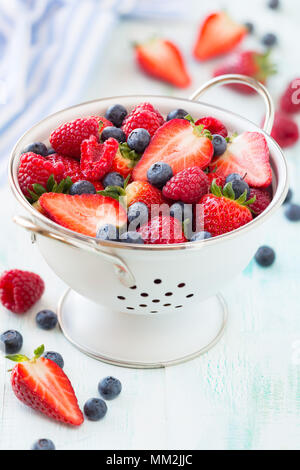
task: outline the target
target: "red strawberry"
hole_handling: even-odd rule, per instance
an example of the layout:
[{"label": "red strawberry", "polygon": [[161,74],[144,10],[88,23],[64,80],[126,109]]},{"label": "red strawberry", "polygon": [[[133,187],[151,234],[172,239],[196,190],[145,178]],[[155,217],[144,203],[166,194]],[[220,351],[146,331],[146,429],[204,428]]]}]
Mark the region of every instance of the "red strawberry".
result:
[{"label": "red strawberry", "polygon": [[183,233],[182,226],[180,222],[175,218],[168,216],[159,215],[153,218],[147,223],[142,226],[138,231],[141,235],[143,239],[145,244],[164,244],[183,243],[187,241]]},{"label": "red strawberry", "polygon": [[33,191],[33,184],[39,184],[45,187],[50,176],[53,175],[55,179],[60,181],[63,177],[64,171],[64,165],[60,162],[52,162],[39,155],[29,152],[21,155],[20,159],[20,163],[18,171],[18,181],[23,194],[30,199],[30,195],[29,191]]},{"label": "red strawberry", "polygon": [[[266,83],[268,76],[269,76],[275,73],[275,68],[269,59],[269,52],[263,54],[255,51],[242,51],[234,54],[230,57],[222,64],[215,69],[212,76],[217,76],[227,74],[240,74],[252,77],[264,84]],[[228,87],[245,94],[254,94],[255,90],[243,84],[232,84]]]},{"label": "red strawberry", "polygon": [[228,133],[227,129],[222,122],[215,118],[211,117],[203,117],[205,118],[198,119],[195,124],[198,125],[203,125],[205,129],[208,129],[212,135],[217,134],[223,136],[224,138],[227,137]]},{"label": "red strawberry", "polygon": [[211,161],[213,154],[213,148],[211,140],[207,137],[206,130],[202,131],[196,126],[187,120],[183,119],[172,119],[164,124],[155,134],[140,160],[137,164],[133,171],[133,180],[147,181],[147,171],[151,165],[159,161],[164,161],[172,167],[173,175],[186,168],[197,166],[204,169]]},{"label": "red strawberry", "polygon": [[186,68],[184,60],[180,51],[174,43],[164,39],[156,38],[135,46],[135,56],[137,62],[143,71],[153,77],[167,82],[173,85],[182,88],[189,87],[191,80]]},{"label": "red strawberry", "polygon": [[96,181],[101,179],[110,171],[112,164],[114,158],[117,152],[118,148],[118,143],[115,139],[111,138],[107,139],[104,143],[98,143],[96,136],[90,136],[90,138],[83,141],[81,145],[81,156],[80,167],[82,172],[86,179],[90,181]]},{"label": "red strawberry", "polygon": [[80,158],[80,148],[83,141],[93,135],[98,138],[99,132],[99,124],[96,118],[91,117],[89,118],[80,118],[70,122],[64,123],[51,133],[49,140],[53,148],[57,153],[76,158]]},{"label": "red strawberry", "polygon": [[148,109],[136,109],[131,112],[124,120],[122,125],[122,129],[126,135],[128,137],[131,132],[135,129],[139,128],[143,128],[147,130],[152,137],[157,130],[162,124],[161,116],[160,118],[156,112],[151,111]]},{"label": "red strawberry", "polygon": [[1,275],[0,282],[0,300],[4,307],[13,312],[19,314],[25,313],[27,311],[40,299],[44,291],[45,287],[44,281],[36,274],[31,272],[16,269],[12,270],[6,271]]},{"label": "red strawberry", "polygon": [[296,78],[290,82],[280,99],[280,106],[281,110],[287,113],[295,113],[300,111],[300,78]]},{"label": "red strawberry", "polygon": [[262,133],[254,132],[245,132],[234,138],[232,142],[228,144],[227,149],[223,155],[214,159],[210,166],[213,169],[216,176],[221,176],[226,178],[230,173],[237,173],[241,175],[250,186],[257,187],[268,187],[272,180],[272,172],[269,159],[269,149],[265,138]]},{"label": "red strawberry", "polygon": [[164,203],[161,191],[153,186],[147,182],[135,181],[126,186],[127,205],[130,206],[136,202],[142,202],[147,205],[150,211],[152,205],[160,205]]},{"label": "red strawberry", "polygon": [[80,409],[72,386],[68,378],[62,369],[54,362],[41,356],[44,351],[44,345],[35,350],[35,357],[31,360],[27,357],[22,355],[8,356],[8,358],[19,363],[14,366],[11,376],[11,384],[15,395],[21,402],[33,409],[40,412],[53,419],[64,423],[76,426],[80,425],[84,420],[83,415]]},{"label": "red strawberry", "polygon": [[98,195],[85,194],[72,196],[64,194],[54,193],[45,193],[40,197],[39,201],[42,208],[49,218],[62,226],[79,233],[93,237],[95,237],[98,227],[105,224],[112,224],[116,226],[121,226],[125,224],[127,220],[127,216],[126,212],[120,204],[114,199],[97,194]]},{"label": "red strawberry", "polygon": [[117,152],[112,163],[111,171],[118,172],[126,179],[131,172],[132,172],[134,167],[136,163],[139,159],[139,155],[135,151],[130,149],[126,143],[120,144]]},{"label": "red strawberry", "polygon": [[271,133],[271,135],[276,142],[281,146],[279,147],[285,148],[289,147],[293,145],[298,141],[299,137],[299,129],[297,123],[293,120],[287,115],[279,111],[278,110],[275,114],[274,124]]},{"label": "red strawberry", "polygon": [[246,27],[235,22],[224,12],[216,12],[206,17],[202,25],[201,25],[193,52],[196,59],[203,61],[219,55],[227,53],[233,49],[244,37],[248,31]]},{"label": "red strawberry", "polygon": [[215,183],[219,186],[223,188],[223,187],[225,184],[225,182],[226,178],[222,176],[218,176],[213,172],[209,172],[211,173],[207,173],[207,176],[209,181],[209,185],[210,187],[214,179],[215,181]]},{"label": "red strawberry", "polygon": [[[89,117],[95,119],[96,119],[98,123],[100,131],[101,133],[103,129],[107,127],[113,126],[113,124],[109,120],[102,116],[99,116],[93,115]],[[100,122],[102,122],[102,127],[100,127]]]},{"label": "red strawberry", "polygon": [[251,188],[250,191],[250,198],[256,197],[255,201],[251,204],[248,207],[253,211],[253,215],[256,216],[260,215],[268,206],[271,202],[271,197],[267,189],[261,189]]},{"label": "red strawberry", "polygon": [[209,181],[206,174],[198,167],[192,167],[181,171],[172,177],[166,184],[163,189],[163,194],[166,198],[171,200],[180,201],[191,204],[197,202],[203,195],[208,193],[209,187]]}]

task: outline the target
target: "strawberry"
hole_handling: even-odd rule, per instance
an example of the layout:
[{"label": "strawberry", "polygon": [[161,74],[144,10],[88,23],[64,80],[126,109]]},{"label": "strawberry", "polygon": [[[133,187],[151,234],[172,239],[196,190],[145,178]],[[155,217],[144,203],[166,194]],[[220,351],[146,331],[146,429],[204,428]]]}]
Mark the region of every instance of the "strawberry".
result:
[{"label": "strawberry", "polygon": [[152,205],[160,205],[164,203],[161,191],[153,186],[147,182],[138,181],[134,181],[127,186],[125,190],[127,198],[127,205],[130,206],[136,202],[142,202],[147,205],[150,211]]},{"label": "strawberry", "polygon": [[88,118],[80,118],[73,121],[64,123],[51,133],[49,140],[53,148],[57,153],[75,158],[80,158],[81,143],[91,136],[99,137],[99,124],[97,118],[93,117]]},{"label": "strawberry", "polygon": [[204,195],[208,193],[209,187],[209,181],[206,174],[198,167],[190,167],[178,173],[171,178],[166,184],[163,189],[163,196],[169,199],[182,202],[191,204],[196,202]]},{"label": "strawberry", "polygon": [[116,154],[113,160],[112,165],[110,171],[119,173],[126,179],[130,173],[131,174],[136,163],[140,158],[138,154],[133,150],[128,147],[127,143],[120,144]]},{"label": "strawberry", "polygon": [[225,184],[225,180],[226,178],[222,176],[218,176],[213,172],[209,172],[211,173],[207,173],[207,176],[209,181],[209,185],[210,187],[212,183],[214,179],[215,181],[215,183],[222,188]]},{"label": "strawberry", "polygon": [[[266,83],[268,77],[276,72],[274,65],[270,61],[269,56],[270,52],[262,53],[254,51],[242,51],[234,54],[230,57],[222,64],[215,69],[212,76],[217,76],[227,74],[240,74],[252,77],[264,84]],[[255,90],[243,84],[230,84],[229,87],[244,94],[254,94]]]},{"label": "strawberry", "polygon": [[14,313],[21,314],[29,310],[41,297],[45,289],[45,285],[44,282],[39,275],[31,272],[15,269],[6,271],[0,276],[0,300],[3,306]]},{"label": "strawberry", "polygon": [[118,142],[112,138],[107,139],[104,143],[98,143],[97,137],[93,135],[88,139],[84,140],[81,145],[81,156],[80,167],[83,174],[88,181],[96,181],[101,179],[109,172],[118,149]]},{"label": "strawberry", "polygon": [[253,216],[257,216],[261,214],[268,206],[271,202],[271,197],[269,191],[265,189],[250,188],[250,197],[251,199],[255,197],[255,201],[251,204],[249,206],[252,212]]},{"label": "strawberry", "polygon": [[274,124],[271,133],[271,135],[276,142],[281,146],[279,147],[285,148],[289,147],[293,145],[298,141],[299,137],[299,129],[297,123],[289,116],[285,114],[278,110],[275,114]]},{"label": "strawberry", "polygon": [[[95,119],[96,119],[98,123],[99,127],[99,132],[102,132],[104,128],[109,127],[114,125],[109,120],[102,116],[99,116],[93,115],[89,117]],[[100,126],[100,123],[102,123],[102,126]]]},{"label": "strawberry", "polygon": [[268,187],[272,180],[272,172],[269,159],[269,149],[265,138],[262,133],[254,132],[245,132],[234,138],[232,142],[228,143],[227,148],[224,154],[214,159],[210,166],[216,176],[226,177],[232,173],[239,173],[250,186],[257,187]]},{"label": "strawberry", "polygon": [[53,419],[70,425],[79,426],[84,420],[83,415],[80,409],[72,386],[68,378],[60,366],[51,360],[41,357],[44,351],[44,346],[42,345],[34,351],[34,358],[30,360],[28,357],[18,354],[5,357],[17,363],[12,370],[11,379],[11,383],[13,391],[17,398],[23,403],[33,409],[40,412]]},{"label": "strawberry", "polygon": [[127,215],[124,209],[116,200],[99,194],[95,195],[87,194],[71,196],[66,194],[46,193],[40,197],[39,201],[42,208],[48,217],[64,227],[79,233],[93,237],[95,237],[98,227],[105,224],[112,224],[115,226],[121,226],[125,224],[127,220]]},{"label": "strawberry", "polygon": [[164,121],[161,115],[155,110],[153,111],[147,107],[145,108],[141,106],[137,106],[124,120],[122,125],[122,129],[126,135],[128,137],[131,132],[135,129],[139,128],[143,128],[147,130],[152,137],[157,130],[163,123]]},{"label": "strawberry", "polygon": [[228,133],[227,129],[222,122],[215,118],[211,117],[203,117],[205,118],[198,119],[195,124],[198,125],[203,125],[204,129],[208,129],[212,135],[217,134],[223,136],[224,138],[227,137]]},{"label": "strawberry", "polygon": [[161,215],[153,218],[147,223],[141,226],[138,231],[141,235],[143,239],[145,244],[164,244],[183,243],[187,241],[184,235],[183,231],[182,226],[178,219],[168,216]]},{"label": "strawberry", "polygon": [[281,110],[287,113],[295,113],[300,111],[300,78],[296,78],[290,82],[280,99],[280,106]]},{"label": "strawberry", "polygon": [[206,17],[200,28],[193,52],[196,59],[203,61],[231,51],[244,37],[248,31],[246,27],[235,22],[224,12],[217,12],[211,14]]},{"label": "strawberry", "polygon": [[203,126],[197,126],[185,119],[172,119],[161,126],[151,141],[140,160],[134,169],[132,175],[134,180],[147,181],[147,171],[151,165],[159,161],[163,161],[167,163],[171,166],[174,175],[183,169],[195,166],[201,168],[205,168],[211,161],[213,154],[213,148],[209,131],[203,130]]},{"label": "strawberry", "polygon": [[172,84],[173,85],[181,88],[185,88],[189,86],[191,82],[190,76],[187,71],[183,57],[179,49],[173,42],[159,38],[155,38],[141,44],[137,44],[135,47],[135,57],[138,64],[144,72],[153,77]]}]

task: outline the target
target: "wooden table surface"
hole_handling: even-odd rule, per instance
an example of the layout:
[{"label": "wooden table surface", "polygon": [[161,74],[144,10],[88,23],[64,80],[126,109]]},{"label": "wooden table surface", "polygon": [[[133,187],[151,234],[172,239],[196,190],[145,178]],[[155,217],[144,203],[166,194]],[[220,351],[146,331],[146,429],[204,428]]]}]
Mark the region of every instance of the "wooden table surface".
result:
[{"label": "wooden table surface", "polygon": [[[271,268],[262,269],[252,261],[244,272],[223,291],[229,310],[229,323],[224,337],[210,352],[188,363],[162,370],[130,370],[107,365],[85,356],[68,343],[59,330],[44,332],[35,326],[35,314],[42,308],[56,308],[59,297],[66,288],[45,263],[35,246],[30,244],[30,237],[12,223],[12,215],[22,212],[5,186],[0,192],[1,229],[0,234],[0,269],[17,267],[36,271],[45,279],[47,288],[42,300],[25,316],[16,316],[0,307],[0,331],[16,329],[23,333],[24,341],[23,352],[28,355],[38,344],[45,343],[47,350],[59,351],[65,359],[65,370],[73,384],[81,406],[89,398],[97,395],[97,383],[103,376],[112,375],[118,377],[124,386],[120,398],[108,403],[108,413],[104,420],[96,423],[86,421],[79,429],[71,429],[40,416],[16,400],[9,383],[8,363],[0,356],[0,449],[28,449],[37,438],[51,438],[59,449],[300,449],[300,313],[299,302],[300,280],[300,225],[286,221],[281,208],[266,228],[264,242],[276,250],[276,262]],[[98,97],[134,93],[149,93],[189,96],[195,88],[209,78],[216,61],[203,65],[193,62],[190,52],[198,20],[207,9],[197,1],[189,1],[189,15],[179,21],[122,21],[109,39],[106,53],[99,59],[89,85],[77,102]],[[251,5],[247,2],[227,1],[228,10],[235,12],[237,18],[255,23],[258,37],[269,30],[278,33],[280,44],[273,53],[279,67],[279,75],[270,80],[270,90],[275,99],[288,79],[299,75],[299,54],[296,62],[295,37],[299,36],[297,19],[300,14],[299,2],[292,0],[281,1],[285,5],[280,13],[266,9],[264,1],[252,0]],[[133,62],[130,41],[145,37],[155,32],[176,40],[188,58],[188,63],[193,76],[193,84],[189,90],[178,91],[142,76],[137,71]],[[263,115],[263,107],[258,97],[242,97],[228,90],[219,90],[208,94],[206,100],[245,115],[259,123]],[[300,172],[299,153],[300,145],[286,152],[289,165],[291,185],[294,191],[296,201],[300,202],[299,178]],[[256,47],[258,38],[247,38],[246,46]],[[221,6],[219,1],[210,1],[210,8]]]}]

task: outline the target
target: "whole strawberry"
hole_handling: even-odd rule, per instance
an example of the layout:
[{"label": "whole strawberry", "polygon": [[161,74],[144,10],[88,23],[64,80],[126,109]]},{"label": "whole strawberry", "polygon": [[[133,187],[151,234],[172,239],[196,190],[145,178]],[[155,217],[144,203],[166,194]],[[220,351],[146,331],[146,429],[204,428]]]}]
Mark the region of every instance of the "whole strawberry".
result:
[{"label": "whole strawberry", "polygon": [[122,175],[126,179],[128,175],[132,173],[134,167],[138,161],[140,157],[135,151],[130,149],[127,143],[121,143],[112,163],[111,171],[116,172]]},{"label": "whole strawberry", "polygon": [[299,129],[297,123],[289,116],[279,111],[278,110],[275,114],[274,124],[271,133],[271,135],[276,142],[281,146],[279,147],[285,148],[289,147],[293,145],[298,141],[299,137]]},{"label": "whole strawberry", "polygon": [[209,182],[209,185],[210,187],[214,180],[215,180],[216,185],[221,187],[222,189],[225,184],[225,182],[226,178],[223,176],[219,176],[214,173],[215,172],[209,172],[211,173],[207,173],[207,177]]},{"label": "whole strawberry", "polygon": [[169,199],[182,202],[191,204],[196,202],[204,195],[208,193],[209,187],[209,181],[207,175],[198,167],[192,167],[181,171],[172,177],[166,184],[163,189],[163,196]]},{"label": "whole strawberry", "polygon": [[[99,128],[99,132],[102,132],[103,129],[107,127],[113,126],[113,124],[109,120],[102,116],[99,116],[93,115],[89,117],[95,119],[96,119],[98,123]],[[101,125],[100,127],[100,123],[102,123]]]},{"label": "whole strawberry", "polygon": [[212,135],[217,134],[223,136],[224,138],[227,137],[228,133],[227,129],[223,123],[217,119],[209,116],[210,117],[207,117],[201,118],[196,121],[195,125],[203,125],[204,129],[208,129]]},{"label": "whole strawberry", "polygon": [[295,113],[300,111],[300,78],[296,78],[290,82],[280,99],[280,106],[281,110],[287,113]]},{"label": "whole strawberry", "polygon": [[89,139],[84,140],[81,145],[81,156],[80,167],[83,174],[88,181],[96,181],[100,180],[110,171],[113,160],[119,148],[118,143],[115,139],[111,138],[107,139],[104,143],[98,143],[98,138],[92,135]]},{"label": "whole strawberry", "polygon": [[13,270],[6,271],[1,275],[0,282],[0,300],[3,306],[14,313],[21,314],[27,311],[39,300],[43,293],[45,288],[44,282],[39,275],[31,272],[15,269]]},{"label": "whole strawberry", "polygon": [[183,243],[187,241],[184,235],[183,231],[182,226],[178,219],[168,216],[159,215],[153,218],[147,223],[145,224],[138,230],[141,235],[143,239],[145,244],[166,244]]},{"label": "whole strawberry", "polygon": [[250,197],[251,199],[255,197],[256,198],[254,202],[248,206],[251,209],[253,216],[257,216],[261,214],[269,205],[271,202],[271,197],[269,191],[265,189],[250,188]]},{"label": "whole strawberry", "polygon": [[63,155],[80,159],[80,149],[82,141],[92,136],[98,137],[99,133],[99,124],[97,118],[93,117],[87,118],[79,118],[70,122],[64,123],[52,132],[49,139],[51,145],[56,152]]},{"label": "whole strawberry", "polygon": [[122,129],[125,133],[127,137],[133,130],[139,128],[143,128],[147,130],[152,137],[158,128],[162,125],[164,121],[162,117],[158,111],[154,109],[152,111],[152,105],[149,106],[149,103],[142,103],[136,106],[132,111],[125,119],[122,125]]}]

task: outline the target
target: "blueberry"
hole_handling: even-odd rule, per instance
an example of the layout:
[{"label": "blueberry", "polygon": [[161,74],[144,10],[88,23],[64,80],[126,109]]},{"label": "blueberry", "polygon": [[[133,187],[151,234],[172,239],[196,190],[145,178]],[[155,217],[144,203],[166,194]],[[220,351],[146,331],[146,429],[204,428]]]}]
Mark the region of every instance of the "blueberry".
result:
[{"label": "blueberry", "polygon": [[88,181],[82,180],[73,184],[70,189],[69,194],[73,196],[73,195],[92,194],[96,194],[96,190],[94,185],[90,182]]},{"label": "blueberry", "polygon": [[47,359],[51,360],[57,364],[60,368],[63,368],[64,366],[64,362],[63,357],[59,353],[52,351],[48,351],[44,353],[43,357]]},{"label": "blueberry", "polygon": [[262,42],[265,46],[270,47],[274,46],[278,41],[277,36],[275,34],[271,33],[266,33],[262,38]]},{"label": "blueberry", "polygon": [[23,338],[21,334],[18,331],[14,330],[8,330],[1,334],[0,339],[1,349],[3,349],[4,350],[6,354],[14,354],[18,352],[19,352],[22,347],[23,343]]},{"label": "blueberry", "polygon": [[184,119],[189,113],[183,109],[179,108],[180,109],[177,109],[170,111],[168,115],[166,120],[168,121],[174,119]]},{"label": "blueberry", "polygon": [[56,151],[51,147],[49,147],[47,151],[47,155],[50,155],[56,153]]},{"label": "blueberry", "polygon": [[287,193],[286,197],[283,203],[283,204],[287,204],[288,203],[292,200],[293,194],[292,190],[290,188]]},{"label": "blueberry", "polygon": [[193,242],[202,240],[207,239],[212,237],[212,236],[209,232],[205,231],[201,231],[196,233],[191,237],[190,241]]},{"label": "blueberry", "polygon": [[118,241],[119,237],[119,232],[118,228],[111,224],[106,224],[100,227],[99,227],[97,231],[96,238],[100,240],[109,240]]},{"label": "blueberry", "polygon": [[227,143],[224,137],[220,135],[216,134],[215,133],[212,137],[212,142],[214,150],[214,157],[222,155],[226,150],[227,146]]},{"label": "blueberry", "polygon": [[32,449],[33,450],[55,450],[55,446],[53,442],[49,439],[39,439],[33,444]]},{"label": "blueberry", "polygon": [[300,221],[300,205],[292,203],[290,204],[289,204],[285,210],[285,215],[288,220],[293,221]]},{"label": "blueberry", "polygon": [[107,400],[111,400],[117,397],[120,393],[122,389],[122,387],[121,382],[117,379],[111,376],[108,376],[101,380],[98,385],[98,390],[100,394],[103,398]]},{"label": "blueberry", "polygon": [[229,174],[226,178],[226,183],[232,182],[236,180],[241,180],[242,178],[242,176],[240,174],[236,173],[233,173]]},{"label": "blueberry", "polygon": [[22,153],[32,152],[39,155],[46,156],[48,155],[48,150],[45,144],[41,142],[35,142],[31,144],[30,144],[24,149]]},{"label": "blueberry", "polygon": [[117,140],[118,142],[123,143],[121,142],[126,142],[126,136],[122,129],[121,129],[118,127],[108,126],[102,131],[101,138],[103,142],[107,140],[109,138],[113,138]]},{"label": "blueberry", "polygon": [[124,186],[124,179],[122,175],[116,172],[112,172],[107,174],[105,174],[107,175],[103,178],[102,183],[104,187],[111,186],[118,186],[123,188]]},{"label": "blueberry", "polygon": [[49,330],[54,329],[56,325],[58,320],[56,315],[53,311],[49,310],[43,310],[39,312],[38,312],[36,316],[36,322],[39,327],[45,330]]},{"label": "blueberry", "polygon": [[249,198],[250,194],[250,190],[249,186],[243,179],[240,175],[233,173],[226,178],[226,183],[231,183],[235,195],[235,199],[238,199],[246,190],[247,192],[247,199]]},{"label": "blueberry", "polygon": [[132,226],[128,226],[130,230],[139,228],[142,225],[148,222],[149,214],[147,205],[141,202],[137,202],[133,204],[128,208],[128,213],[127,215],[129,224],[132,224]]},{"label": "blueberry", "polygon": [[107,406],[104,400],[97,398],[91,398],[85,403],[84,408],[84,413],[89,420],[93,421],[97,421],[101,419],[106,415],[107,411]]},{"label": "blueberry", "polygon": [[255,259],[256,261],[260,266],[267,267],[272,265],[275,259],[275,253],[273,249],[271,247],[267,246],[261,246],[257,251],[255,255]]},{"label": "blueberry", "polygon": [[105,118],[112,122],[116,127],[120,127],[122,124],[124,119],[127,114],[127,111],[125,107],[119,104],[115,104],[108,108],[105,114]]},{"label": "blueberry", "polygon": [[143,153],[146,148],[149,144],[151,137],[149,133],[146,129],[141,128],[137,128],[132,131],[129,135],[127,139],[127,143],[130,148],[138,153]]},{"label": "blueberry", "polygon": [[246,22],[244,25],[247,29],[250,35],[251,34],[252,34],[254,30],[254,26],[252,22]]},{"label": "blueberry", "polygon": [[156,187],[160,189],[171,179],[173,175],[173,171],[171,167],[167,163],[163,162],[156,162],[148,169],[147,174],[147,178],[149,183]]},{"label": "blueberry", "polygon": [[140,233],[133,231],[129,231],[124,233],[120,236],[120,240],[121,242],[130,243],[143,244],[144,242],[144,241]]},{"label": "blueberry", "polygon": [[182,222],[187,219],[189,219],[192,223],[193,215],[193,210],[192,205],[188,204],[184,204],[184,203],[180,201],[175,203],[170,206],[170,216],[175,218]]},{"label": "blueberry", "polygon": [[278,9],[280,5],[280,1],[278,0],[269,0],[267,6],[272,9]]}]

